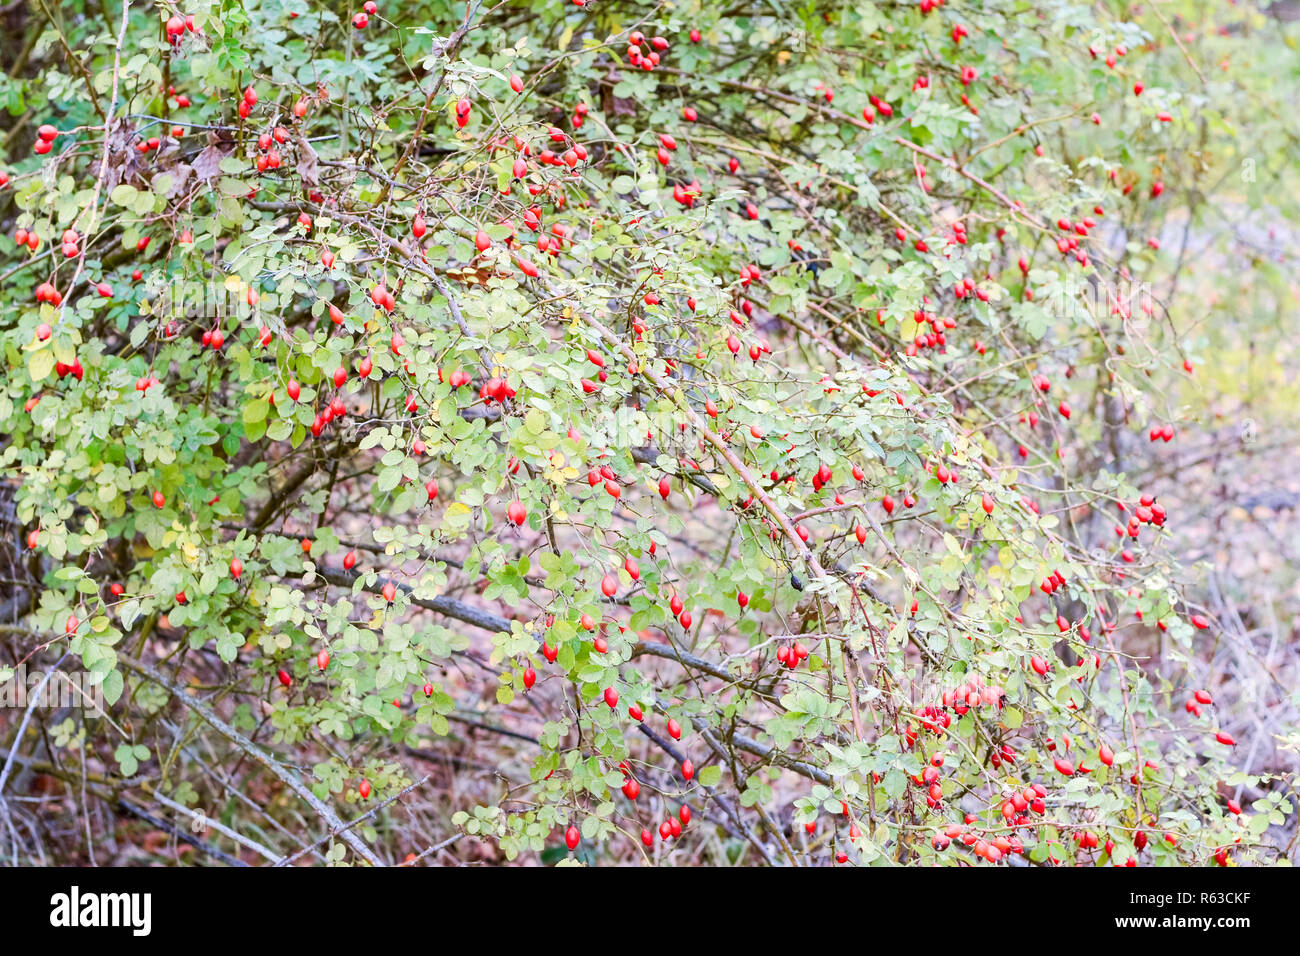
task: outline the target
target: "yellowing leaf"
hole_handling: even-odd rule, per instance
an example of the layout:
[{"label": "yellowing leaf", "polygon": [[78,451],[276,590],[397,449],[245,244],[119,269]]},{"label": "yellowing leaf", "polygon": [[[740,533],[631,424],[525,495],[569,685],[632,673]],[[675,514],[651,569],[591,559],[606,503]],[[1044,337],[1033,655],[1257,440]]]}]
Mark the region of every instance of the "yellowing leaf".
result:
[{"label": "yellowing leaf", "polygon": [[55,363],[54,353],[46,348],[29,354],[27,366],[29,374],[33,382],[39,382],[45,379],[52,371]]}]

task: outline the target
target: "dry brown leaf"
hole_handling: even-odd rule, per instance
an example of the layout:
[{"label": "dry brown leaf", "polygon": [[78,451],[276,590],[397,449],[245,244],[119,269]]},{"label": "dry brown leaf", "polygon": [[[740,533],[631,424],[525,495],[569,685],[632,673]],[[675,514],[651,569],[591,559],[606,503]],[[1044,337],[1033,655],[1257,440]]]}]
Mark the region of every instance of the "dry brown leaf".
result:
[{"label": "dry brown leaf", "polygon": [[299,133],[295,133],[295,141],[297,148],[297,156],[296,171],[305,186],[314,186],[319,185],[319,170],[317,154],[305,137]]}]

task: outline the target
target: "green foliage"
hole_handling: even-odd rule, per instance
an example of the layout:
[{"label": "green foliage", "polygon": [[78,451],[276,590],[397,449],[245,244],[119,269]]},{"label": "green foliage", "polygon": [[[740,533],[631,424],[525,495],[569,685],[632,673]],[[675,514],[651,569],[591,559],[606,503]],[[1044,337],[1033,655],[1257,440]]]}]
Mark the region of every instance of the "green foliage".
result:
[{"label": "green foliage", "polygon": [[[384,5],[362,30],[341,5],[222,0],[187,4],[195,28],[168,42],[165,9],[130,8],[118,56],[115,23],[50,24],[32,14],[38,53],[57,59],[45,30],[63,30],[78,62],[9,78],[3,228],[39,237],[35,251],[0,238],[3,464],[28,553],[18,658],[44,643],[79,660],[108,703],[61,746],[94,748],[162,792],[227,802],[183,755],[193,734],[225,754],[238,747],[164,694],[142,666],[161,669],[258,744],[290,756],[311,790],[345,816],[400,793],[418,778],[409,756],[479,724],[507,732],[486,783],[447,823],[497,842],[504,857],[562,861],[565,827],[580,828],[583,859],[673,859],[658,823],[688,804],[725,848],[717,862],[850,859],[868,865],[972,860],[966,847],[938,850],[950,825],[1031,862],[1205,864],[1226,847],[1239,863],[1272,859],[1263,832],[1295,811],[1280,789],[1237,818],[1214,792],[1233,764],[1210,715],[1192,720],[1180,672],[1137,659],[1156,633],[1176,666],[1205,642],[1178,567],[1134,477],[1151,454],[1146,431],[1179,419],[1184,360],[1201,364],[1227,333],[1179,305],[1189,232],[1203,229],[1216,188],[1243,208],[1281,203],[1294,139],[1241,35],[1218,35],[1190,2],[1126,18],[1074,0],[1010,3],[760,5],[742,12],[698,0],[657,10],[626,2]],[[628,62],[632,30],[669,39],[654,70]],[[1002,808],[1036,782],[1045,785],[1047,811]],[[43,122],[61,129],[48,156],[30,155]],[[1236,271],[1219,247],[1197,255],[1218,274]],[[629,773],[643,786],[635,803],[618,793]],[[1259,262],[1268,295],[1287,278]],[[1114,529],[1117,505],[1147,519]],[[808,652],[792,669],[776,658],[794,645]],[[1257,30],[1258,13],[1240,10],[1231,24]],[[941,755],[935,789],[920,775]]]}]

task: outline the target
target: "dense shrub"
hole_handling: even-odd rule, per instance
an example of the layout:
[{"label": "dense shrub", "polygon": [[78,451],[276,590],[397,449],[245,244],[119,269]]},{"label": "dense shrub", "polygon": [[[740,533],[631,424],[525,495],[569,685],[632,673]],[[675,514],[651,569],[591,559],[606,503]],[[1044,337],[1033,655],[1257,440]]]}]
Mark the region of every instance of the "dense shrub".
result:
[{"label": "dense shrub", "polygon": [[[1195,241],[1213,189],[1238,183],[1242,205],[1271,200],[1241,174],[1243,158],[1286,155],[1287,129],[1261,120],[1249,151],[1228,131],[1269,94],[1263,76],[1219,62],[1243,53],[1242,10],[1222,36],[1195,4],[978,3],[636,4],[624,1],[384,4],[368,12],[334,4],[223,1],[15,13],[1,238],[4,466],[15,511],[5,666],[83,668],[103,691],[105,709],[65,713],[37,758],[44,773],[100,797],[147,803],[152,792],[259,834],[267,858],[291,854],[374,805],[399,798],[342,836],[327,860],[394,861],[462,833],[488,838],[504,857],[619,859],[826,863],[1239,863],[1272,859],[1263,833],[1291,810],[1283,787],[1246,815],[1216,787],[1234,779],[1233,742],[1193,669],[1145,672],[1142,649],[1157,639],[1180,668],[1215,640],[1217,623],[1166,548],[1168,476],[1145,481],[1188,417],[1177,396],[1211,347],[1199,315],[1174,307],[1180,275],[1235,266]],[[429,752],[457,755],[440,833],[412,835],[399,811]]]}]

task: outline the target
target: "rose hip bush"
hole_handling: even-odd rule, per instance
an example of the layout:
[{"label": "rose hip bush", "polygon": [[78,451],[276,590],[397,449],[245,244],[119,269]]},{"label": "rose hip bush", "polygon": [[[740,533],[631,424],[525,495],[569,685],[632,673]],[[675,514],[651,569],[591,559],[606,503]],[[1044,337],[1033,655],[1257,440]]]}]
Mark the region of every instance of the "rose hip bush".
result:
[{"label": "rose hip bush", "polygon": [[[1170,228],[1206,214],[1186,198],[1234,171],[1228,108],[1265,100],[1267,81],[1220,63],[1245,42],[1189,2],[1126,10],[1074,2],[760,5],[750,12],[706,2],[331,3],[198,1],[104,7],[105,17],[47,23],[38,10],[14,33],[0,207],[3,468],[17,526],[4,664],[84,669],[104,699],[52,730],[42,764],[58,785],[145,805],[153,794],[259,832],[263,856],[377,863],[441,858],[403,832],[401,809],[425,784],[418,753],[477,728],[475,756],[454,771],[474,799],[445,805],[441,838],[484,838],[504,858],[804,864],[1238,864],[1271,860],[1263,835],[1292,811],[1283,791],[1244,809],[1219,788],[1245,779],[1208,687],[1143,670],[1140,649],[1158,638],[1176,660],[1191,661],[1219,626],[1162,542],[1179,516],[1140,475],[1179,441],[1180,412],[1169,397],[1207,356],[1168,282],[1197,266]],[[1283,132],[1261,122],[1257,148],[1285,152]]]}]

